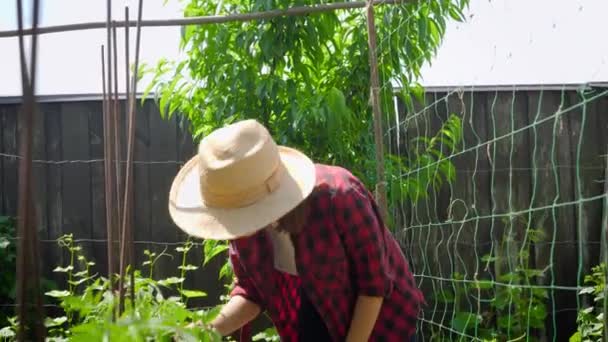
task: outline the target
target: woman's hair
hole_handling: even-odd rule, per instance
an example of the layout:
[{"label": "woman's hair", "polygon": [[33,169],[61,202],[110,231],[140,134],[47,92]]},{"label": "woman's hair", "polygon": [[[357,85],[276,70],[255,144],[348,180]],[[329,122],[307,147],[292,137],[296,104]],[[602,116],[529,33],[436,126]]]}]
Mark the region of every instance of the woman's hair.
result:
[{"label": "woman's hair", "polygon": [[310,209],[309,202],[308,198],[303,201],[295,208],[279,219],[277,230],[288,233],[293,234],[297,234],[304,228]]}]

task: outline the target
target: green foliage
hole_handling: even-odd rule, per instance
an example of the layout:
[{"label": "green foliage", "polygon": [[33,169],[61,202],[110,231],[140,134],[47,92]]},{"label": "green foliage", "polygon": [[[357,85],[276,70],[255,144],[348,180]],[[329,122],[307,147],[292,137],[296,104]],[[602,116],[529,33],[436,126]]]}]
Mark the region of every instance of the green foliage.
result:
[{"label": "green foliage", "polygon": [[[430,137],[418,137],[412,140],[408,146],[407,157],[390,154],[386,160],[386,174],[388,186],[388,198],[390,203],[402,203],[407,200],[413,203],[428,198],[429,193],[439,190],[444,183],[451,183],[455,180],[456,172],[454,165],[448,157],[455,152],[462,139],[462,126],[461,119],[453,113],[446,121],[435,135]],[[403,177],[404,173],[409,173],[409,177]]]},{"label": "green foliage", "polygon": [[[317,162],[340,165],[350,170],[372,190],[376,184],[373,124],[370,103],[370,71],[366,21],[363,9],[290,17],[282,17],[245,22],[230,22],[217,25],[194,25],[183,28],[180,46],[184,56],[174,61],[163,59],[156,66],[142,67],[143,73],[152,74],[152,81],[144,92],[144,99],[153,91],[163,118],[175,116],[188,126],[196,142],[215,129],[239,120],[254,118],[266,125],[277,142],[300,149]],[[447,20],[464,20],[463,11],[469,0],[429,0],[376,6],[377,52],[381,84],[380,101],[385,123],[395,117],[393,84],[400,89],[397,95],[411,111],[415,99],[423,102],[423,88],[417,83],[421,67],[433,57],[445,32]],[[446,156],[453,152],[462,136],[460,119],[454,114],[434,136],[412,145],[411,159],[391,154],[386,155],[386,172],[389,203],[396,206],[403,201],[416,201],[439,189],[443,183],[454,181],[456,169]],[[313,0],[226,0],[218,2],[185,0],[183,10],[185,17],[257,12],[319,3]],[[225,256],[227,242],[205,241],[205,265],[217,256]],[[232,280],[234,275],[226,261],[218,274],[221,280]],[[401,175],[407,171],[412,175],[405,180]],[[225,284],[228,291],[232,284]]]},{"label": "green foliage", "polygon": [[[17,256],[16,223],[15,217],[0,216],[0,270],[3,270],[0,273],[0,303],[16,303],[16,262]],[[14,312],[13,308],[9,307],[0,307],[0,327],[10,323],[10,318]],[[41,276],[41,285],[44,291],[56,288],[56,283]],[[4,336],[0,330],[0,337]]]},{"label": "green foliage", "polygon": [[[179,268],[179,276],[156,280],[151,277],[155,262],[162,256],[169,255],[164,252],[159,255],[146,251],[148,258],[144,265],[150,267],[150,277],[144,277],[139,269],[134,271],[135,303],[125,290],[125,311],[115,319],[111,319],[118,306],[118,293],[111,291],[109,279],[89,272],[94,264],[85,257],[80,246],[75,244],[71,235],[66,235],[59,239],[59,245],[68,251],[70,256],[68,264],[56,267],[54,271],[65,275],[68,289],[47,291],[45,295],[58,303],[63,310],[62,316],[46,318],[45,325],[48,330],[49,341],[149,341],[221,341],[220,336],[203,326],[213,319],[220,308],[212,308],[194,311],[188,309],[187,302],[188,298],[203,297],[205,293],[199,290],[185,289],[183,285],[188,272],[195,270],[196,266],[186,264],[186,256],[193,244],[189,241],[175,250],[182,254],[182,263]],[[15,336],[16,319],[12,318],[11,325],[0,329],[0,337],[12,342]],[[125,281],[125,289],[130,288],[130,281]],[[202,325],[191,325],[192,322],[202,322]]]},{"label": "green foliage", "polygon": [[[435,298],[438,302],[442,302],[452,306],[455,311],[451,321],[451,329],[459,333],[477,337],[485,341],[525,340],[530,341],[537,341],[536,333],[545,330],[545,320],[547,316],[547,307],[548,293],[546,289],[538,286],[539,281],[546,271],[530,267],[530,257],[533,244],[542,241],[543,236],[542,231],[528,228],[527,237],[523,242],[517,241],[512,231],[506,231],[499,245],[494,247],[491,253],[482,257],[480,261],[486,270],[494,269],[494,277],[468,280],[456,271],[452,276],[453,282],[450,290],[443,289]],[[445,332],[439,331],[432,337],[439,340],[445,340]],[[446,336],[458,340],[465,337]]]},{"label": "green foliage", "polygon": [[592,268],[592,273],[585,276],[584,282],[587,287],[583,288],[579,293],[580,296],[590,296],[594,304],[580,310],[577,317],[578,329],[570,338],[570,342],[597,342],[602,341],[602,337],[604,332],[604,325],[606,314],[604,310],[606,298],[605,294],[607,271],[607,265],[603,263]]},{"label": "green foliage", "polygon": [[276,328],[272,327],[274,328],[269,328],[253,336],[252,339],[254,341],[280,341],[280,339],[276,330]]},{"label": "green foliage", "polygon": [[[15,228],[15,221],[12,217],[0,216],[0,269],[3,270],[0,274],[0,303],[14,303],[16,291],[15,292],[16,276],[15,270],[16,260],[16,245],[13,239],[16,235]],[[8,323],[7,319],[11,314],[6,308],[0,308],[0,327]]]},{"label": "green foliage", "polygon": [[[363,10],[351,10],[303,16],[283,17],[247,22],[233,22],[216,25],[186,26],[182,32],[181,46],[185,57],[175,61],[163,60],[156,66],[144,68],[154,76],[143,98],[153,90],[164,118],[177,113],[187,122],[196,141],[218,127],[241,119],[255,118],[267,125],[277,142],[300,148],[318,162],[339,164],[350,169],[370,187],[375,185],[371,111],[369,104],[370,74],[366,22]],[[433,0],[421,2],[376,6],[380,79],[384,85],[381,91],[381,106],[386,119],[395,116],[392,83],[401,86],[400,97],[409,105],[416,94],[421,95],[421,88],[416,82],[423,64],[433,57],[444,33],[447,19],[463,20],[462,10],[469,4],[467,0],[452,1]],[[258,11],[301,5],[315,5],[314,0],[261,0],[209,2],[198,0],[185,1],[183,12],[186,17]]]}]

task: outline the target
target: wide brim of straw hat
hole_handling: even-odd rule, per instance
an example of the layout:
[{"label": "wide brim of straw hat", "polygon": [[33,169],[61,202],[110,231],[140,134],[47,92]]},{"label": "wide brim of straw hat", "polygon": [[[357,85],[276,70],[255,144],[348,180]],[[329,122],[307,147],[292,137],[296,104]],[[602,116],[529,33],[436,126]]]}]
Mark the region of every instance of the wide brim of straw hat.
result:
[{"label": "wide brim of straw hat", "polygon": [[304,154],[294,149],[278,145],[280,159],[285,171],[281,174],[278,188],[260,200],[247,206],[235,208],[224,208],[208,207],[204,202],[200,192],[200,182],[198,166],[199,160],[197,156],[190,159],[180,170],[173,181],[169,196],[169,212],[176,225],[188,235],[204,239],[221,240],[230,240],[250,235],[276,221],[299,205],[312,191],[315,185],[316,176],[314,163]]}]

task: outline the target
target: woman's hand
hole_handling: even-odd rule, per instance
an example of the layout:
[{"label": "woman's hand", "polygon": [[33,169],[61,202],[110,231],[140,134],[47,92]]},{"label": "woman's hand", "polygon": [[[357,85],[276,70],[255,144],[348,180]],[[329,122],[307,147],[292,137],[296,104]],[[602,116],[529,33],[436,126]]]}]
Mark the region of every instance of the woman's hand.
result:
[{"label": "woman's hand", "polygon": [[234,296],[229,301],[221,310],[217,317],[211,323],[211,325],[220,335],[225,336],[230,335],[257,317],[261,311],[261,308],[255,303],[241,296]]}]

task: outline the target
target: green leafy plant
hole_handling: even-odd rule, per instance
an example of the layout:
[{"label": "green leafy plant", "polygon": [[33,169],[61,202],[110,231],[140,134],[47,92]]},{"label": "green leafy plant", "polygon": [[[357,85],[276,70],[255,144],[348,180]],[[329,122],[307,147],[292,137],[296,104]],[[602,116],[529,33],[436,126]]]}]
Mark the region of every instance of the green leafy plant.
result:
[{"label": "green leafy plant", "polygon": [[[6,216],[0,216],[0,268],[3,272],[0,272],[0,303],[15,303],[16,299],[16,261],[17,257],[16,222],[15,218]],[[10,322],[10,318],[14,313],[13,307],[0,306],[0,326],[7,326]],[[55,289],[57,285],[52,281],[44,277],[41,277],[41,285],[44,291]],[[0,337],[3,335],[0,331]]]},{"label": "green leafy plant", "polygon": [[252,337],[253,342],[254,341],[280,341],[280,338],[277,333],[276,328],[272,327],[273,328],[268,328],[263,331],[258,333]]},{"label": "green leafy plant", "polygon": [[[546,271],[530,267],[530,256],[533,244],[543,240],[543,231],[528,228],[527,237],[523,242],[517,241],[512,231],[507,230],[499,244],[493,248],[491,253],[482,257],[481,262],[487,270],[493,269],[495,276],[491,278],[467,279],[457,272],[452,275],[453,282],[451,288],[442,290],[436,296],[436,300],[450,305],[455,309],[450,326],[453,331],[470,336],[475,336],[486,341],[499,341],[520,339],[528,341],[537,341],[537,333],[545,330],[545,320],[547,316],[547,306],[548,293],[546,289],[536,285]],[[444,332],[434,332],[436,340],[445,339]],[[468,337],[448,336],[453,339],[466,341]],[[460,311],[466,307],[467,311]]]},{"label": "green leafy plant", "polygon": [[[190,310],[187,306],[187,299],[206,296],[203,291],[187,289],[183,285],[188,272],[195,270],[196,266],[186,264],[186,257],[193,245],[190,240],[175,250],[182,254],[182,262],[179,268],[179,275],[157,280],[152,278],[153,267],[160,257],[169,255],[164,251],[158,255],[149,251],[144,251],[148,259],[142,266],[149,268],[149,277],[142,276],[141,270],[134,270],[135,303],[126,290],[125,311],[114,319],[113,315],[118,305],[118,294],[110,290],[109,279],[90,272],[93,262],[88,260],[82,252],[82,248],[75,244],[72,235],[65,235],[58,240],[60,246],[69,252],[70,257],[67,264],[55,268],[55,272],[63,273],[66,278],[66,289],[48,291],[44,294],[57,302],[63,311],[63,315],[56,317],[47,317],[45,323],[50,341],[100,341],[104,340],[119,341],[221,341],[220,336],[205,327],[215,316],[219,309],[215,307],[199,310]],[[10,325],[0,329],[0,336],[11,342],[15,336],[16,318],[11,318]],[[191,322],[202,322],[204,325],[192,325]],[[130,287],[130,280],[124,284],[126,289]]]},{"label": "green leafy plant", "polygon": [[[386,174],[387,178],[389,202],[396,203],[407,201],[414,203],[427,198],[432,191],[439,191],[443,184],[454,182],[456,175],[456,171],[454,165],[448,157],[454,153],[462,138],[462,127],[461,120],[456,114],[452,114],[446,121],[435,135],[430,137],[419,137],[412,139],[408,145],[407,157],[389,154],[386,163]],[[403,174],[409,174],[405,178]]]},{"label": "green leafy plant", "polygon": [[[12,217],[0,216],[0,267],[3,271],[0,274],[0,303],[15,303],[15,293],[16,275],[15,271],[16,259],[16,245],[14,239],[16,235],[15,228],[15,221]],[[13,313],[4,307],[0,309],[0,326],[6,325],[8,323],[8,319]]]},{"label": "green leafy plant", "polygon": [[607,265],[603,263],[592,268],[592,273],[585,276],[584,281],[586,287],[579,292],[579,296],[591,296],[593,303],[591,306],[581,309],[578,314],[577,319],[578,327],[577,332],[570,337],[570,342],[597,342],[601,341],[604,333],[604,323],[606,319],[606,313],[604,312],[605,294],[607,271]]}]

